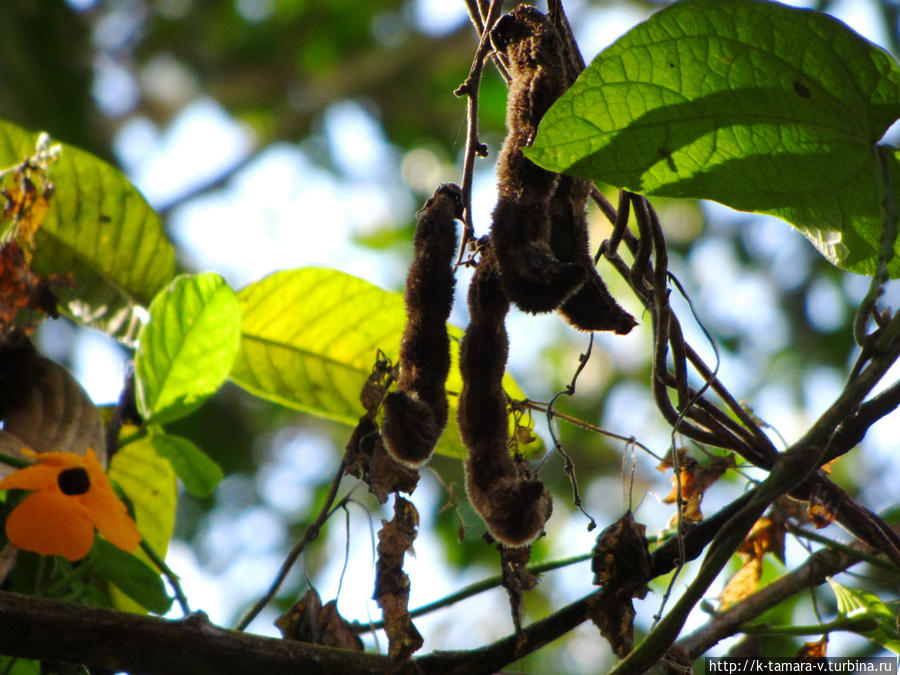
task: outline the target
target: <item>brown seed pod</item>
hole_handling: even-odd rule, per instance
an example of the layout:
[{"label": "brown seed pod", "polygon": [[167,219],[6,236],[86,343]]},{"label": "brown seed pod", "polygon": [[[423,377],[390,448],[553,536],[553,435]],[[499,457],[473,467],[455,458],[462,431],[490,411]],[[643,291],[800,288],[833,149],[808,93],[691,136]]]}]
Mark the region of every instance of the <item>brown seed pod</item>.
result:
[{"label": "brown seed pod", "polygon": [[418,223],[414,241],[415,257],[408,273],[405,296],[407,320],[400,351],[398,390],[387,394],[384,400],[384,417],[382,432],[385,448],[394,459],[409,466],[417,467],[427,462],[447,422],[448,412],[445,384],[450,366],[450,344],[446,325],[452,305],[455,280],[452,266],[457,244],[455,219],[462,217],[463,203],[461,189],[452,183],[440,186],[417,215]]},{"label": "brown seed pod", "polygon": [[468,297],[470,321],[460,346],[460,368],[464,384],[459,398],[458,419],[461,437],[469,452],[465,464],[467,492],[472,505],[484,521],[491,535],[502,544],[515,547],[527,545],[541,534],[552,509],[551,497],[543,484],[532,476],[523,462],[516,460],[509,454],[506,398],[502,388],[502,380],[508,352],[508,339],[504,322],[509,305],[503,290],[490,242],[482,239],[481,245],[482,257],[471,282]]},{"label": "brown seed pod", "polygon": [[556,257],[562,262],[579,264],[585,272],[585,281],[577,291],[567,298],[559,309],[573,327],[586,331],[603,330],[626,335],[636,324],[634,318],[620,306],[610,294],[595,267],[590,254],[586,213],[586,204],[590,189],[589,181],[561,174],[550,204],[551,234],[550,245]]},{"label": "brown seed pod", "polygon": [[549,204],[559,176],[538,166],[524,156],[522,149],[533,142],[540,120],[550,106],[566,89],[568,82],[563,57],[563,42],[546,17],[532,6],[520,5],[511,13],[501,18],[492,30],[491,37],[496,48],[506,54],[511,80],[507,102],[507,137],[497,163],[498,201],[493,214],[491,235],[505,293],[521,309],[534,313],[554,310],[580,286],[586,276],[582,265],[558,260],[550,246],[550,223]]}]

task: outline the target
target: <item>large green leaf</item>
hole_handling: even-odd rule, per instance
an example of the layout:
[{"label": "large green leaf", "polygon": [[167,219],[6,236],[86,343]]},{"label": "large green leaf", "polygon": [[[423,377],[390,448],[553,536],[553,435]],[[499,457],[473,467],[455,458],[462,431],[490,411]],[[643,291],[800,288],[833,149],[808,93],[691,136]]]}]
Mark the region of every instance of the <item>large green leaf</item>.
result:
[{"label": "large green leaf", "polygon": [[[61,289],[59,293],[64,309],[78,321],[96,327],[125,340],[133,338],[138,326],[135,308],[146,305],[174,274],[174,250],[167,238],[160,218],[121,172],[94,156],[73,146],[62,144],[62,155],[48,170],[55,189],[50,209],[35,237],[34,269],[41,275],[70,273],[76,285],[74,289]],[[34,155],[38,135],[0,120],[0,167],[11,167]]]},{"label": "large green leaf", "polygon": [[[304,268],[277,272],[239,291],[243,314],[241,348],[230,377],[239,385],[263,398],[354,426],[364,411],[359,399],[360,392],[373,367],[379,348],[396,364],[406,318],[403,294],[385,291],[361,279],[332,269]],[[443,454],[465,456],[455,418],[455,408],[462,382],[458,367],[458,340],[463,333],[459,328],[450,326],[452,367],[447,383],[451,412],[448,426],[436,449]],[[512,398],[524,398],[524,394],[507,374],[503,384]]]},{"label": "large green leaf", "polygon": [[150,309],[150,320],[141,331],[135,359],[136,395],[138,409],[148,422],[160,424],[184,417],[198,407],[222,385],[229,373],[240,342],[240,307],[235,293],[218,274],[208,273],[194,276],[179,276],[153,300]]},{"label": "large green leaf", "polygon": [[898,604],[893,602],[889,605],[883,602],[873,593],[859,589],[848,588],[830,579],[829,583],[834,591],[837,602],[839,614],[843,617],[856,621],[860,621],[863,628],[851,629],[878,644],[896,653],[900,653],[900,631],[898,631]]},{"label": "large green leaf", "polygon": [[[712,199],[737,209],[778,215],[799,228],[832,263],[863,274],[874,272],[881,229],[878,162],[874,145],[900,114],[900,71],[892,57],[828,15],[757,0],[681,0],[651,17],[601,53],[544,117],[529,157],[547,169],[574,174],[646,194]],[[889,265],[892,276],[900,275],[900,262],[896,259]]]},{"label": "large green leaf", "polygon": [[[111,479],[117,483],[127,496],[134,508],[136,523],[144,541],[160,558],[164,559],[174,529],[176,500],[175,473],[169,461],[158,454],[149,436],[145,436],[125,445],[112,457],[108,473]],[[112,597],[115,607],[131,611],[141,611],[141,607],[113,588]],[[136,433],[137,427],[125,426],[122,436]],[[135,554],[150,565],[149,560],[142,550]]]}]

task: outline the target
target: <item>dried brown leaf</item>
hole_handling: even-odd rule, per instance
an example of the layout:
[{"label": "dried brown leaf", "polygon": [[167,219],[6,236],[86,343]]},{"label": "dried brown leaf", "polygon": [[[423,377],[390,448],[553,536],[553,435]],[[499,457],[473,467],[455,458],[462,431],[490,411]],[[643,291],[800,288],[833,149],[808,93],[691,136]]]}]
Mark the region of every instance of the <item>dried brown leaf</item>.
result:
[{"label": "dried brown leaf", "polygon": [[797,653],[796,658],[802,661],[813,661],[825,658],[828,641],[828,636],[826,633],[819,641],[813,642],[808,642],[803,644]]},{"label": "dried brown leaf", "polygon": [[511,614],[516,634],[520,640],[523,636],[521,627],[522,609],[522,600],[524,592],[532,589],[537,585],[538,577],[526,569],[530,558],[531,546],[515,547],[499,546],[501,557],[502,584],[506,590],[509,597]]},{"label": "dried brown leaf", "polygon": [[383,521],[383,527],[378,533],[375,591],[373,597],[382,609],[385,627],[389,642],[389,656],[396,661],[405,660],[423,645],[423,638],[413,624],[408,609],[410,580],[402,568],[405,552],[411,549],[417,533],[418,514],[412,503],[397,495],[394,504],[394,517],[390,522]]},{"label": "dried brown leaf", "polygon": [[783,522],[779,523],[771,517],[762,517],[756,522],[740,547],[739,551],[752,557],[761,558],[766,552],[772,552],[780,561],[784,561],[785,528]]},{"label": "dried brown leaf", "polygon": [[608,593],[602,593],[598,596],[592,596],[589,600],[589,615],[592,621],[597,627],[603,637],[607,639],[614,653],[620,658],[624,658],[632,650],[634,643],[634,620],[636,613],[630,596],[613,590]]},{"label": "dried brown leaf", "polygon": [[648,589],[647,584],[650,574],[650,558],[645,537],[646,527],[635,522],[632,514],[629,510],[617,521],[605,529],[598,535],[593,551],[592,561],[593,583],[627,592],[631,596],[644,597]]},{"label": "dried brown leaf", "polygon": [[89,447],[94,450],[101,462],[105,464],[106,455],[103,428],[98,411],[88,395],[78,382],[66,369],[52,361],[37,355],[30,347],[25,347],[0,353],[0,417],[5,430],[36,452],[74,452],[83,455]]},{"label": "dried brown leaf", "polygon": [[810,519],[816,529],[820,529],[828,526],[834,521],[835,517],[834,511],[821,501],[814,497],[809,503],[807,512]]},{"label": "dried brown leaf", "polygon": [[397,462],[385,451],[377,426],[369,415],[363,415],[351,435],[346,447],[347,466],[346,473],[355,476],[367,484],[371,493],[383,504],[391,493],[399,491],[411,494],[417,485],[419,475],[418,471]]},{"label": "dried brown leaf", "polygon": [[744,555],[744,564],[729,580],[719,597],[722,610],[746,598],[756,591],[762,572],[762,558]]},{"label": "dried brown leaf", "polygon": [[330,601],[323,606],[318,593],[310,588],[296,604],[275,622],[285,639],[334,647],[354,651],[363,651],[364,647],[363,642],[353,630],[351,624],[339,615],[335,601]]},{"label": "dried brown leaf", "polygon": [[[701,521],[703,517],[700,506],[705,491],[723,475],[730,468],[736,466],[734,458],[731,454],[725,457],[716,457],[703,466],[695,459],[687,456],[685,449],[681,447],[678,451],[678,464],[680,469],[678,478],[672,477],[673,490],[662,501],[666,503],[677,503],[680,483],[680,488],[682,512],[682,519],[689,523]],[[659,464],[657,468],[663,471],[673,467],[671,455]]]}]

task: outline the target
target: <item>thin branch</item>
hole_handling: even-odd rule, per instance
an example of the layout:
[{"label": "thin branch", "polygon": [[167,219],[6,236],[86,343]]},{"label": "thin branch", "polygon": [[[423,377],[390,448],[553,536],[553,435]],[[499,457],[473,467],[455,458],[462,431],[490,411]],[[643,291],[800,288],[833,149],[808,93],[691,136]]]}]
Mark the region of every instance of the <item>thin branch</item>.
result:
[{"label": "thin branch", "polygon": [[[491,50],[490,29],[499,17],[502,6],[502,0],[492,0],[484,25],[475,24],[480,36],[480,40],[467,80],[454,92],[458,96],[467,95],[467,134],[462,183],[462,189],[464,208],[464,229],[456,265],[461,264],[469,244],[474,238],[474,225],[472,211],[472,189],[476,156],[487,157],[487,147],[481,143],[478,130],[478,100],[482,73],[485,59]],[[474,24],[476,15],[481,20],[480,9],[477,13],[469,2],[469,12]]]},{"label": "thin branch", "polygon": [[[410,611],[410,617],[415,618],[444,608],[489,590],[500,587],[504,581],[502,575],[496,575],[470,585],[438,600]],[[535,575],[583,562],[591,559],[592,553],[587,553],[559,560],[525,566],[526,571]],[[383,621],[364,624],[354,623],[353,630],[358,633],[366,633],[381,629],[385,626]]]},{"label": "thin branch", "polygon": [[826,577],[836,574],[859,562],[860,558],[857,551],[851,552],[833,549],[822,549],[813,554],[799,567],[785,574],[746,598],[723,611],[716,613],[710,621],[699,629],[679,640],[676,644],[686,652],[693,661],[721,640],[737,633],[743,624],[781,603],[787,598],[805,590],[812,584],[817,585],[822,583]]},{"label": "thin branch", "polygon": [[281,566],[277,575],[264,596],[257,601],[251,609],[237,625],[236,630],[243,631],[250,623],[274,597],[295,562],[307,545],[316,539],[319,535],[321,528],[333,512],[332,506],[347,465],[347,458],[345,453],[333,479],[330,489],[325,501],[316,518],[305,530],[300,539],[290,552]]}]

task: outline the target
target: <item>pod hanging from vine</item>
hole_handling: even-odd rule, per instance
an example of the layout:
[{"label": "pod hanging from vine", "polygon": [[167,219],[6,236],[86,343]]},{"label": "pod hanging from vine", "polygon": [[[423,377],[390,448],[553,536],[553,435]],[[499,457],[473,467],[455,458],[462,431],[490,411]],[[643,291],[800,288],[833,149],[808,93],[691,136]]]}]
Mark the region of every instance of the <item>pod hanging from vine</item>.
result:
[{"label": "pod hanging from vine", "polygon": [[442,184],[417,215],[418,223],[414,241],[415,257],[408,273],[405,295],[407,321],[400,349],[398,390],[387,394],[383,402],[384,412],[382,431],[385,448],[394,459],[408,466],[418,467],[427,462],[446,425],[448,412],[445,384],[450,366],[450,347],[447,324],[452,305],[455,280],[452,266],[457,244],[455,220],[462,216],[463,204],[461,188],[453,184]]},{"label": "pod hanging from vine", "polygon": [[542,483],[531,474],[522,458],[513,458],[509,451],[507,404],[502,382],[508,351],[508,338],[504,323],[509,307],[490,242],[485,238],[480,242],[481,258],[469,288],[468,299],[470,321],[460,346],[460,366],[463,382],[459,400],[458,419],[461,437],[469,452],[465,462],[466,488],[471,504],[483,519],[490,534],[503,545],[516,547],[527,545],[541,534],[552,510],[551,496]]},{"label": "pod hanging from vine", "polygon": [[503,288],[508,298],[523,310],[534,313],[547,312],[555,309],[580,286],[586,276],[582,265],[559,260],[550,247],[550,200],[556,188],[559,175],[537,166],[524,156],[523,149],[533,142],[540,120],[551,105],[565,90],[568,82],[563,60],[562,41],[547,18],[532,6],[520,5],[511,13],[501,18],[492,30],[491,37],[496,48],[505,53],[511,78],[507,102],[507,136],[497,163],[498,201],[493,213],[491,238],[500,270]]}]

